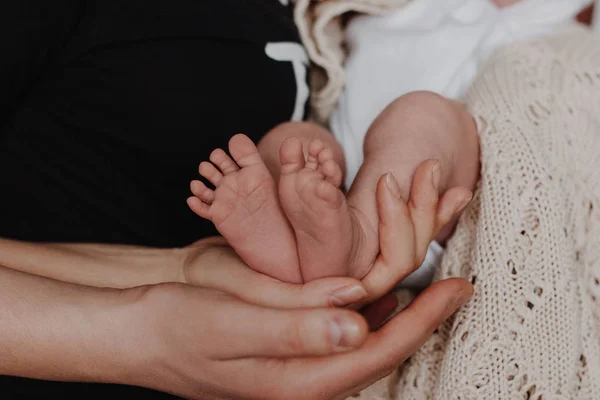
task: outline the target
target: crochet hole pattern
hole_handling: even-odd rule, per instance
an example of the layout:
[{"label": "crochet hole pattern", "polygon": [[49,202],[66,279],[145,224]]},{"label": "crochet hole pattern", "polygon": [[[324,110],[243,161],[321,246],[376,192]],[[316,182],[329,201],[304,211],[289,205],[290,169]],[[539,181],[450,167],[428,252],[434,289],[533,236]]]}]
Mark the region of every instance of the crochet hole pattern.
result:
[{"label": "crochet hole pattern", "polygon": [[476,400],[497,399],[592,400],[600,398],[600,371],[600,352],[600,138],[600,42],[583,29],[575,27],[554,36],[504,48],[494,54],[464,100],[476,121],[481,137],[481,179],[471,203],[462,216],[453,236],[449,241],[436,280],[459,276],[469,279],[476,289],[473,298],[435,332],[434,336],[402,367],[392,394],[396,399],[453,399]]}]

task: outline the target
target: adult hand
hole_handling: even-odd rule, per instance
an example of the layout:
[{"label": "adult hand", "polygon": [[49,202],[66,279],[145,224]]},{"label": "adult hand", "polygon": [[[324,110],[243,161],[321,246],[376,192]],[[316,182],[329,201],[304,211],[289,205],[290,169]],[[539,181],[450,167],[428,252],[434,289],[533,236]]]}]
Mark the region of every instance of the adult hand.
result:
[{"label": "adult hand", "polygon": [[[245,287],[241,282],[227,288],[264,305],[260,306],[222,292],[185,285],[159,285],[149,288],[140,302],[133,326],[138,326],[133,332],[136,345],[143,341],[144,352],[135,352],[138,358],[134,364],[142,366],[132,377],[133,383],[192,398],[331,399],[342,398],[363,388],[388,374],[422,345],[436,328],[471,296],[472,286],[464,280],[452,279],[436,283],[421,294],[413,303],[376,332],[369,333],[365,319],[353,311],[333,308],[291,309],[297,300],[283,301],[281,307],[267,306],[281,301],[270,296],[247,294],[262,291],[248,286],[260,282],[252,277]],[[407,207],[385,178],[379,182],[378,195],[386,214],[407,213],[401,209]],[[196,276],[199,282],[214,282],[215,272],[210,269],[207,274]],[[141,340],[139,324],[145,326]]]},{"label": "adult hand", "polygon": [[423,163],[416,171],[408,204],[403,200],[393,176],[387,174],[380,180],[377,191],[378,209],[380,217],[380,254],[369,274],[360,282],[350,278],[324,278],[301,285],[285,283],[258,273],[246,266],[223,238],[210,238],[198,242],[183,251],[179,282],[220,290],[239,297],[253,304],[287,308],[326,306],[332,305],[338,307],[351,306],[356,307],[375,301],[387,293],[400,281],[422,264],[429,244],[442,228],[455,216],[471,197],[471,192],[461,188],[450,189],[440,200],[433,182],[433,169],[436,160],[430,160]]},{"label": "adult hand", "polygon": [[452,314],[470,295],[469,285],[459,280],[450,280],[434,284],[406,309],[375,333],[368,333],[366,322],[360,315],[349,310],[329,308],[289,310],[256,306],[224,293],[190,286],[165,284],[153,287],[143,298],[139,312],[132,321],[132,348],[140,349],[132,361],[139,369],[133,373],[131,383],[169,392],[192,399],[218,398],[303,399],[328,399],[341,398],[365,387],[389,373],[422,345],[441,322]]},{"label": "adult hand", "polygon": [[417,169],[415,173],[409,199],[405,202],[395,179],[391,174],[387,174],[381,179],[377,188],[377,198],[379,218],[380,253],[369,273],[362,281],[368,293],[362,304],[374,301],[390,291],[393,287],[422,265],[429,245],[443,228],[467,205],[473,194],[468,190],[460,187],[449,189],[440,199],[435,183],[437,160],[429,160],[422,163]]},{"label": "adult hand", "polygon": [[332,306],[343,307],[356,303],[367,297],[367,292],[363,285],[360,281],[350,278],[326,278],[303,284],[296,284],[286,283],[259,273],[248,267],[222,238],[210,238],[198,242],[186,248],[182,254],[180,266],[181,270],[179,282],[205,288],[218,290],[235,296],[247,302],[258,305],[281,308],[326,307]]},{"label": "adult hand", "polygon": [[[364,286],[361,282],[351,278],[324,278],[300,285],[282,282],[254,271],[248,267],[222,238],[210,238],[198,242],[187,248],[183,259],[179,282],[205,288],[215,289],[235,296],[249,303],[268,307],[287,308],[328,307],[328,306],[357,308],[368,295]],[[361,312],[368,322],[369,327],[376,328],[396,309],[398,302],[396,297],[390,294],[374,302]]]}]

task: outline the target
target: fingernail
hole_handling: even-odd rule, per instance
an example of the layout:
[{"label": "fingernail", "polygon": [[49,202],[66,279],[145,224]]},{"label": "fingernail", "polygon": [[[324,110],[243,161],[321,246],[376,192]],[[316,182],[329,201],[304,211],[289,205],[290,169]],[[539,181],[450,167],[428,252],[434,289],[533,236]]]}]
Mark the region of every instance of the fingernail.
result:
[{"label": "fingernail", "polygon": [[386,183],[389,190],[396,198],[401,199],[401,192],[397,181],[391,171],[386,174]]},{"label": "fingernail", "polygon": [[439,189],[440,173],[439,162],[438,160],[432,169],[433,184],[436,189]]},{"label": "fingernail", "polygon": [[344,317],[340,317],[330,322],[330,330],[332,343],[341,350],[354,348],[360,344],[361,334],[361,327],[352,319]]},{"label": "fingernail", "polygon": [[367,293],[365,289],[361,286],[357,285],[353,285],[342,288],[333,293],[330,297],[330,301],[333,306],[338,307],[344,307],[357,302],[367,297]]},{"label": "fingernail", "polygon": [[473,197],[472,193],[470,196],[466,198],[460,203],[455,212],[455,215],[458,214],[464,210],[466,206],[470,203]]}]

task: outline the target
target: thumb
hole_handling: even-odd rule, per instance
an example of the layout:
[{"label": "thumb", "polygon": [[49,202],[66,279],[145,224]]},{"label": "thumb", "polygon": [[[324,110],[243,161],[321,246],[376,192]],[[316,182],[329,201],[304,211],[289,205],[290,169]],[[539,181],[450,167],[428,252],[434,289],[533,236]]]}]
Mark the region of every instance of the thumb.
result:
[{"label": "thumb", "polygon": [[226,308],[218,310],[220,329],[214,331],[216,340],[225,344],[226,354],[220,354],[220,359],[235,359],[253,357],[283,358],[327,355],[349,351],[363,345],[368,333],[367,323],[359,314],[348,310],[328,308],[297,310],[281,310],[264,308],[233,300]]},{"label": "thumb", "polygon": [[[311,398],[334,398],[339,393],[351,394],[389,374],[423,345],[430,337],[436,328],[470,298],[474,290],[468,282],[461,279],[449,279],[434,284],[427,289],[406,308],[376,332],[371,333],[363,345],[354,351],[330,357],[308,358],[288,361],[285,366],[287,374],[277,382],[280,386],[286,388],[290,393],[307,392],[319,387],[319,395]],[[310,387],[301,387],[304,382],[310,382]],[[352,383],[358,384],[348,392]],[[297,380],[302,375],[302,381]]]},{"label": "thumb", "polygon": [[386,350],[391,357],[396,356],[398,360],[404,359],[420,348],[439,325],[447,319],[473,295],[473,286],[465,280],[457,278],[452,278],[435,283],[423,292],[405,309],[397,316],[387,323],[379,334],[403,337],[402,343],[396,343]]}]

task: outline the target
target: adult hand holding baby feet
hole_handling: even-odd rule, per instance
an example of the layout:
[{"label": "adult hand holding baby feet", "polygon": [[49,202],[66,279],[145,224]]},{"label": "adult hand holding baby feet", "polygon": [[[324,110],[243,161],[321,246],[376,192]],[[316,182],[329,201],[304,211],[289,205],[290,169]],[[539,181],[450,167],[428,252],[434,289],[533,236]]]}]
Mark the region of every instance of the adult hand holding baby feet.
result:
[{"label": "adult hand holding baby feet", "polygon": [[216,237],[202,240],[184,248],[177,274],[179,283],[221,291],[227,293],[251,304],[268,307],[276,307],[284,309],[334,306],[342,307],[361,302],[367,297],[367,292],[364,286],[360,281],[346,277],[325,278],[301,284],[285,282],[260,273],[248,267],[244,261],[238,256],[224,238]]},{"label": "adult hand holding baby feet", "polygon": [[[350,276],[362,280],[375,265],[377,256],[383,252],[378,233],[386,228],[386,222],[380,220],[380,227],[374,226],[359,208],[348,201],[340,189],[342,174],[340,166],[333,160],[333,152],[318,139],[310,142],[306,161],[300,139],[290,137],[281,145],[281,174],[279,192],[281,204],[295,232],[302,275],[307,281],[327,276]],[[391,249],[394,254],[405,258],[409,254],[415,254],[405,268],[415,268],[423,262],[429,243],[450,220],[471,198],[471,192],[463,188],[453,188],[447,191],[439,205],[441,214],[436,215],[439,196],[436,183],[439,179],[439,162],[430,159],[420,165],[414,176],[410,199],[402,217],[393,221],[404,228],[404,232],[390,248],[403,249],[399,252]],[[389,172],[386,176],[386,184],[391,185],[398,197],[402,197],[397,181]],[[378,208],[382,208],[382,195],[377,189]]]},{"label": "adult hand holding baby feet", "polygon": [[[201,174],[216,186],[214,192],[199,181],[192,182],[191,188],[196,197],[188,199],[189,206],[198,214],[213,221],[223,236],[249,266],[258,271],[283,281],[292,282],[288,277],[296,274],[300,265],[302,277],[307,281],[328,276],[351,276],[364,279],[371,299],[377,298],[420,265],[426,253],[428,244],[439,231],[470,198],[470,191],[459,188],[450,189],[439,201],[435,182],[439,171],[438,163],[433,160],[426,161],[416,171],[409,201],[393,213],[381,211],[389,202],[381,185],[389,185],[401,200],[400,190],[393,176],[388,173],[379,183],[376,196],[380,214],[379,228],[370,226],[362,219],[359,211],[349,207],[339,187],[342,176],[341,168],[332,158],[330,149],[319,140],[310,141],[305,159],[301,142],[295,138],[287,139],[281,147],[281,170],[278,200],[274,183],[253,143],[244,135],[237,135],[229,142],[233,160],[221,150],[214,151],[210,159],[221,168],[203,162],[200,167]],[[370,256],[357,263],[355,258],[361,255],[362,241],[371,233],[375,234],[376,245]],[[364,272],[357,273],[353,268],[359,264]]]},{"label": "adult hand holding baby feet", "polygon": [[[145,384],[163,390],[166,381],[173,391],[173,382],[182,382],[174,393],[191,398],[203,398],[208,394],[216,393],[214,398],[345,399],[388,374],[409,357],[427,340],[438,326],[468,300],[474,290],[469,282],[462,279],[450,279],[435,283],[418,296],[411,304],[383,326],[379,327],[391,309],[381,302],[376,309],[370,309],[364,319],[352,311],[317,307],[310,297],[301,294],[304,289],[318,283],[352,278],[325,278],[302,285],[300,291],[293,290],[295,285],[279,282],[280,289],[276,288],[275,281],[245,267],[230,253],[232,263],[220,256],[219,263],[209,260],[204,264],[209,270],[200,267],[189,273],[190,282],[203,288],[199,290],[188,285],[172,287],[167,295],[151,296],[150,310],[158,310],[169,319],[158,326],[170,326],[159,331],[163,334],[151,349],[167,347],[168,351],[163,351],[159,370],[154,374],[144,374]],[[401,198],[393,177],[387,174],[378,181],[377,194],[381,220],[382,256],[371,272],[378,277],[396,277],[404,259],[409,263],[414,256],[411,246],[419,242],[419,234],[400,247],[408,252],[395,260],[396,241],[406,239],[404,225],[412,210]],[[450,208],[438,207],[437,215],[443,219],[452,214]],[[366,321],[377,330],[369,333]],[[230,264],[237,264],[240,268],[236,273]],[[427,218],[434,221],[436,213],[430,213]],[[230,385],[231,377],[236,377],[236,385]],[[439,205],[451,203],[443,198]],[[143,320],[155,321],[144,315]],[[207,370],[212,379],[206,379]],[[167,378],[157,380],[155,376]]]}]

